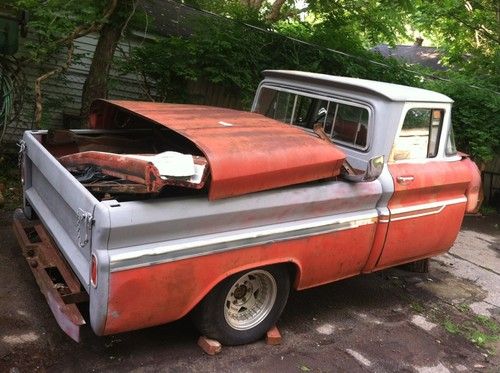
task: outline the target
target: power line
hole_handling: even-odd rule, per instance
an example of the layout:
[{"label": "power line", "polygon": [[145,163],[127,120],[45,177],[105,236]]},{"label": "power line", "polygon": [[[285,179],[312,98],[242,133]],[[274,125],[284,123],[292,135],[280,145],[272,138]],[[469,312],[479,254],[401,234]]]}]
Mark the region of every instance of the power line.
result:
[{"label": "power line", "polygon": [[[191,5],[180,3],[179,0],[167,0],[167,1],[203,14],[239,24],[257,31],[276,36],[301,44],[306,45],[321,50],[325,50],[338,55],[364,62],[367,62],[375,65],[390,68],[394,68],[391,65],[378,61],[367,58],[365,58],[331,48],[312,43],[299,39],[290,36],[284,35],[272,30],[268,30],[258,26],[211,12]],[[452,80],[427,73],[416,71],[402,66],[402,70],[427,78],[437,80],[449,82],[453,82]],[[491,92],[500,95],[500,92],[498,92],[488,88],[467,84],[472,88],[490,91]]]}]

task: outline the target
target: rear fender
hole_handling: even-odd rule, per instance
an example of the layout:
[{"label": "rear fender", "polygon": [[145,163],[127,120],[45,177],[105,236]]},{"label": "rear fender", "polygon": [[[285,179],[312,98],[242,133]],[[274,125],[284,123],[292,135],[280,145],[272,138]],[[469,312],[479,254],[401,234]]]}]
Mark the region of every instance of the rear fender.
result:
[{"label": "rear fender", "polygon": [[293,258],[279,258],[276,259],[251,263],[238,267],[234,268],[230,271],[228,271],[217,277],[210,283],[208,283],[203,292],[201,292],[196,300],[191,306],[189,311],[196,307],[197,304],[206,296],[219,284],[226,279],[235,274],[246,271],[262,267],[274,265],[286,265],[293,269],[292,273],[295,277],[290,282],[295,290],[300,282],[302,271],[301,265]]},{"label": "rear fender", "polygon": [[483,198],[481,191],[481,174],[476,164],[466,155],[462,154],[462,158],[461,162],[465,164],[469,170],[471,179],[465,193],[467,199],[466,208],[466,213],[477,213],[481,205]]}]

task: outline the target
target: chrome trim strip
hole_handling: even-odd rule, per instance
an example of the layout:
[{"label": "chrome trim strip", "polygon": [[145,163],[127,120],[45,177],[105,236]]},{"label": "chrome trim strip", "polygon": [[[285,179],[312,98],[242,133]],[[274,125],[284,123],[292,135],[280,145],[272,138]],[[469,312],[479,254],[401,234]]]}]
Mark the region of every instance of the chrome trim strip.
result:
[{"label": "chrome trim strip", "polygon": [[296,222],[279,224],[271,227],[254,228],[214,235],[187,238],[173,241],[172,243],[158,243],[134,248],[132,247],[121,249],[110,250],[110,271],[114,272],[195,257],[237,249],[286,241],[316,235],[340,231],[376,223],[379,218],[375,210],[370,212],[342,218],[335,217],[319,218]]},{"label": "chrome trim strip", "polygon": [[444,206],[462,203],[466,202],[467,198],[464,196],[457,198],[453,199],[427,203],[410,206],[391,209],[391,215],[404,213],[427,209]]},{"label": "chrome trim strip", "polygon": [[390,219],[390,221],[397,221],[415,218],[431,215],[434,215],[439,213],[447,206],[445,205],[444,205],[439,208],[435,210],[430,211],[417,214],[409,215],[405,216],[397,217]]},{"label": "chrome trim strip", "polygon": [[[430,215],[437,214],[443,211],[446,206],[463,203],[467,203],[467,198],[464,196],[458,198],[447,200],[416,205],[412,206],[396,208],[391,210],[391,214],[389,219],[385,218],[378,221],[382,223],[386,223],[392,221],[396,221],[415,218]],[[397,215],[413,212],[421,211],[423,210],[432,210],[409,215],[407,215],[398,217]]]}]

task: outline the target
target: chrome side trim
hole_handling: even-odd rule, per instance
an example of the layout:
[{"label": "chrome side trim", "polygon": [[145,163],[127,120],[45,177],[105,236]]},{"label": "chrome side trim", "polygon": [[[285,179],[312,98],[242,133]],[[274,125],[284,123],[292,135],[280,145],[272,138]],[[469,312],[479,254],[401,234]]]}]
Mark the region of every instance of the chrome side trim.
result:
[{"label": "chrome side trim", "polygon": [[[386,223],[392,221],[396,221],[414,218],[436,214],[440,213],[444,210],[446,206],[463,203],[467,203],[467,198],[464,196],[458,198],[447,200],[428,203],[410,206],[391,209],[391,214],[389,219],[385,216],[378,221],[382,223]],[[407,214],[412,212],[417,212],[414,214]]]},{"label": "chrome side trim", "polygon": [[209,235],[176,240],[170,243],[166,242],[141,246],[110,250],[110,271],[114,272],[195,257],[237,249],[291,240],[316,235],[340,231],[376,223],[378,219],[377,211],[372,211],[354,215],[342,218],[334,217],[319,218],[289,223],[277,224],[273,226],[254,228],[214,235]]}]

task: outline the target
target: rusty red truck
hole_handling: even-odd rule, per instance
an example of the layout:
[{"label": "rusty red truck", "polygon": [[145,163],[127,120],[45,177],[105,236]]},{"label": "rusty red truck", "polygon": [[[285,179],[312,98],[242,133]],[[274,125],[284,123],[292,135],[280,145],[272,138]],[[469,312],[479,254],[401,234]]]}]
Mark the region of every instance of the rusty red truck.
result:
[{"label": "rusty red truck", "polygon": [[[432,91],[380,82],[304,72],[267,70],[259,86],[250,112],[195,105],[99,100],[93,104],[87,130],[25,131],[21,147],[24,208],[16,211],[13,225],[25,256],[61,328],[78,342],[80,326],[89,321],[96,334],[107,335],[171,322],[190,314],[202,334],[230,345],[247,343],[262,337],[278,320],[291,289],[301,290],[352,276],[427,258],[448,251],[457,236],[464,214],[477,209],[480,183],[480,172],[469,158],[455,149],[451,122],[452,99]],[[77,303],[89,306],[89,320],[82,319]]]}]

